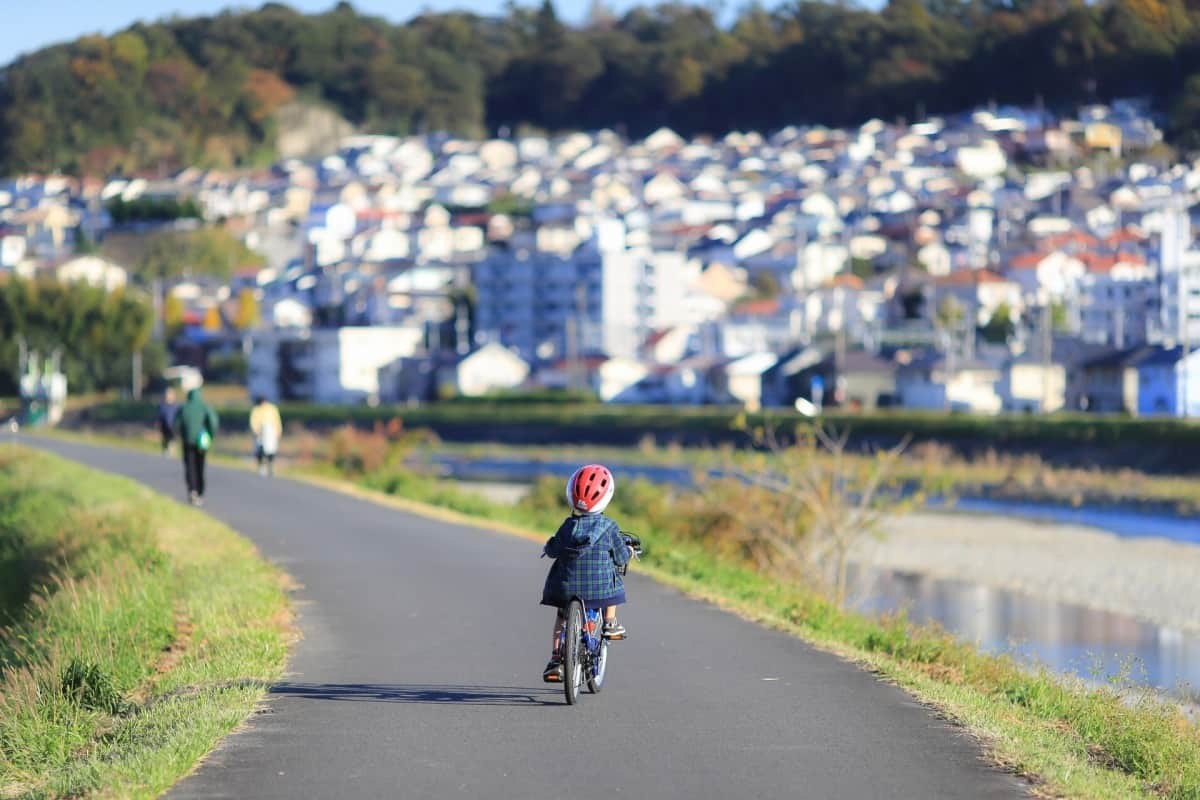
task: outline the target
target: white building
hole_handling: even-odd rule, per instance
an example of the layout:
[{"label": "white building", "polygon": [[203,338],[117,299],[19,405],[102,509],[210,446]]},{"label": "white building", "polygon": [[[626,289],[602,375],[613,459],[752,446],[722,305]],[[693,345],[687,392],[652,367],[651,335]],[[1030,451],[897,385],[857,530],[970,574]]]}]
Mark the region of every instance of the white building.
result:
[{"label": "white building", "polygon": [[1158,256],[1158,274],[1159,314],[1153,325],[1151,341],[1169,346],[1186,342],[1193,346],[1200,344],[1200,250],[1194,249],[1190,224],[1187,210],[1181,206],[1165,210],[1162,215],[1162,228]]},{"label": "white building", "polygon": [[530,370],[528,363],[514,352],[498,343],[493,342],[484,345],[451,364],[441,369],[438,376],[439,395],[482,396],[496,391],[519,387],[528,377]]},{"label": "white building", "polygon": [[1157,323],[1159,296],[1159,283],[1147,275],[1144,267],[1133,265],[1120,265],[1108,271],[1089,272],[1080,280],[1079,307],[1080,336],[1086,341],[1122,348],[1148,342]]},{"label": "white building", "polygon": [[699,267],[679,254],[655,253],[646,248],[627,249],[622,224],[607,219],[596,224],[592,238],[567,257],[533,250],[496,251],[475,266],[473,273],[476,292],[476,332],[485,340],[497,341],[516,350],[526,359],[556,360],[573,352],[635,358],[639,345],[656,328],[690,321],[688,317],[707,312],[705,303],[689,301],[688,287],[698,277]]},{"label": "white building", "polygon": [[293,400],[335,404],[348,404],[379,401],[380,393],[380,371],[399,359],[411,357],[423,346],[424,332],[421,327],[345,327],[338,328],[303,330],[278,330],[262,329],[252,333],[247,385],[251,396],[262,395],[272,399]]},{"label": "white building", "polygon": [[128,277],[126,270],[118,265],[97,256],[80,256],[64,263],[57,268],[56,273],[59,280],[65,283],[84,282],[109,292],[125,287]]}]

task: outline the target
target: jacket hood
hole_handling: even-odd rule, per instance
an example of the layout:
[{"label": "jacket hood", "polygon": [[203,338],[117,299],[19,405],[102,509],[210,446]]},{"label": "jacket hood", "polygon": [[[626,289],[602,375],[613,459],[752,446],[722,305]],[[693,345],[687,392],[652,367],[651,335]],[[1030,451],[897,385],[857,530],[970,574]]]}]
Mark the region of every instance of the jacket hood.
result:
[{"label": "jacket hood", "polygon": [[187,394],[187,402],[198,402],[202,400],[202,396],[201,389],[197,387],[189,390]]}]

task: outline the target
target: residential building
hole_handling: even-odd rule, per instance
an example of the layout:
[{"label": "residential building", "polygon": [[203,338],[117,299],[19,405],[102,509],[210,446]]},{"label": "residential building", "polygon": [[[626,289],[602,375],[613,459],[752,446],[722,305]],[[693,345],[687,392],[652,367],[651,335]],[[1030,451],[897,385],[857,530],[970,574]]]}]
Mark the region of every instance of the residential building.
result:
[{"label": "residential building", "polygon": [[496,342],[490,342],[439,367],[437,378],[440,397],[452,396],[477,397],[498,391],[517,388],[525,382],[530,372],[530,365],[512,350]]},{"label": "residential building", "polygon": [[343,327],[308,329],[260,329],[251,333],[247,383],[250,394],[281,400],[339,404],[380,402],[384,387],[380,383],[380,371],[397,360],[414,356],[423,347],[425,331],[420,327]]},{"label": "residential building", "polygon": [[1137,411],[1139,416],[1200,417],[1200,349],[1185,352],[1181,346],[1167,348],[1156,347],[1137,362]]}]

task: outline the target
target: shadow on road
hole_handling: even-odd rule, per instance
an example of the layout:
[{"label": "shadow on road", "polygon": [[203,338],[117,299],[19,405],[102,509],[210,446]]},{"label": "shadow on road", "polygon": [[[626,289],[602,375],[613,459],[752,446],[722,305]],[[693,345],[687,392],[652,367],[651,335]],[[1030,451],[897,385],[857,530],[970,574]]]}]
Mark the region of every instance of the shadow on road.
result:
[{"label": "shadow on road", "polygon": [[534,689],[524,687],[405,685],[377,684],[323,684],[283,683],[270,687],[269,694],[323,700],[433,704],[455,704],[514,707],[540,705],[559,705],[562,691]]}]

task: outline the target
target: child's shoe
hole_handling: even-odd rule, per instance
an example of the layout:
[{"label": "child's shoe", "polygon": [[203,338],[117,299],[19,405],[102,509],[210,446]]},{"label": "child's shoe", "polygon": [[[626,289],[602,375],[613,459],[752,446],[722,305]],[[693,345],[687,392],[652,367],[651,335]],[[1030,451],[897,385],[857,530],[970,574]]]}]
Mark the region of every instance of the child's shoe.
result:
[{"label": "child's shoe", "polygon": [[602,634],[605,639],[612,640],[621,640],[626,638],[627,634],[626,628],[617,620],[606,620],[603,625]]},{"label": "child's shoe", "polygon": [[562,663],[560,657],[556,655],[551,658],[543,672],[543,681],[549,683],[562,682],[564,673]]}]

